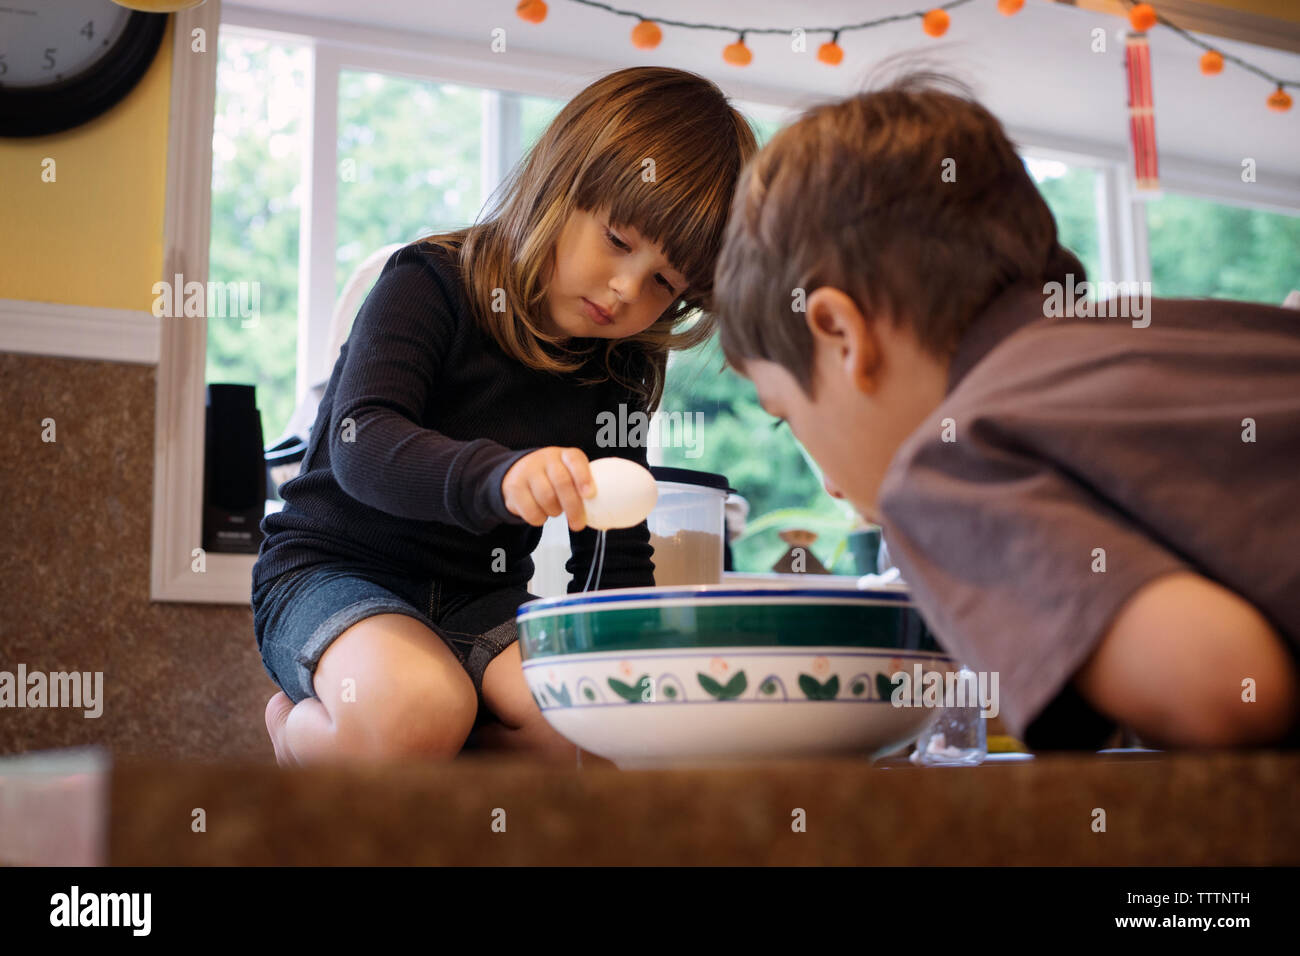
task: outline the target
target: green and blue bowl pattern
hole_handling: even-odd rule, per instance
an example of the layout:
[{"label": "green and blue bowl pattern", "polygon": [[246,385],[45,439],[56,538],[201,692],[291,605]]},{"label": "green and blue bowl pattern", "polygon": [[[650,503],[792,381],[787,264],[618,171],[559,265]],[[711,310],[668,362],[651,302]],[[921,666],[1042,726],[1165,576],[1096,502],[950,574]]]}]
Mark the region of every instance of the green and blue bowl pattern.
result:
[{"label": "green and blue bowl pattern", "polygon": [[914,739],[932,714],[891,705],[892,675],[901,670],[945,671],[951,665],[902,588],[740,587],[724,585],[620,589],[536,600],[519,607],[517,620],[525,680],[547,720],[568,739],[623,766],[761,756],[795,756],[843,752],[885,753]]}]

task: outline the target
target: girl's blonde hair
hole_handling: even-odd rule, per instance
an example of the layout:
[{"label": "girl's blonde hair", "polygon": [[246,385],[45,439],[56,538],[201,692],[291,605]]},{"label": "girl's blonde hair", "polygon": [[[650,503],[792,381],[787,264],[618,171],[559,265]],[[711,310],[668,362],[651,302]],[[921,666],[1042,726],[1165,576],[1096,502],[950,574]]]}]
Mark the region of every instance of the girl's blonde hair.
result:
[{"label": "girl's blonde hair", "polygon": [[[596,81],[567,103],[496,193],[488,211],[471,227],[424,238],[451,251],[462,272],[476,320],[506,354],[535,369],[561,373],[577,372],[603,349],[604,373],[585,382],[619,381],[654,411],[662,396],[668,351],[693,347],[713,335],[716,320],[712,312],[713,272],[739,172],[758,149],[753,129],[714,83],[696,74],[663,67],[635,67],[614,72]],[[542,332],[548,277],[559,234],[572,212],[608,209],[612,226],[632,226],[648,241],[661,245],[670,264],[686,276],[688,291],[643,332],[622,339],[591,339],[587,347],[576,351],[560,346],[562,338]],[[696,322],[679,327],[698,309]]]}]

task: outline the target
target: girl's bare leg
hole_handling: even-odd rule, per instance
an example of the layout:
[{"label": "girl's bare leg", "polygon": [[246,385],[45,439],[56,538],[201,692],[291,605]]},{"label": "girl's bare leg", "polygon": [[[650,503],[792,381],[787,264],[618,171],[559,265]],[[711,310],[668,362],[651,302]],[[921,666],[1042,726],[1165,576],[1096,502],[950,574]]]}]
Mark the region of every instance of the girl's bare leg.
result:
[{"label": "girl's bare leg", "polygon": [[477,710],[477,697],[471,680],[450,648],[426,626],[408,615],[380,614],[362,620],[345,631],[324,651],[313,679],[316,696],[294,704],[281,691],[268,702],[265,718],[278,763],[285,767],[330,760],[380,760],[411,756],[448,760],[460,751],[473,725]]}]

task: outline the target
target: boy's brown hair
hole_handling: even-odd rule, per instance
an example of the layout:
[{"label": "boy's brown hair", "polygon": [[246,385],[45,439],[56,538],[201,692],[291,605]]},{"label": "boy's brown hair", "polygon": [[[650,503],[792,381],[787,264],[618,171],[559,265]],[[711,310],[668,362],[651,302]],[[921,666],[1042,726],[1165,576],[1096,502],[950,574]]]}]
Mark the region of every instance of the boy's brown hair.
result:
[{"label": "boy's brown hair", "polygon": [[913,71],[880,89],[810,109],[774,137],[744,171],[736,191],[715,278],[714,292],[723,355],[735,369],[754,358],[780,363],[811,397],[813,338],[799,309],[800,296],[825,285],[849,294],[867,318],[886,317],[911,329],[924,349],[938,357],[949,357],[972,320],[1003,289],[1019,280],[1062,281],[1068,272],[1083,281],[1084,267],[1058,241],[1055,220],[998,120],[976,101],[962,82],[933,71]]}]

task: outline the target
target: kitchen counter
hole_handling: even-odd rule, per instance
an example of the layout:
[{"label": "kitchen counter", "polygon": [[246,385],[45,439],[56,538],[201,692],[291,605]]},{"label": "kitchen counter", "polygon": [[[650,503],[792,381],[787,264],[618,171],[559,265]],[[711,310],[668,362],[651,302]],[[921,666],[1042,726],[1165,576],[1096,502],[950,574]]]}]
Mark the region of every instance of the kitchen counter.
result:
[{"label": "kitchen counter", "polygon": [[606,768],[566,769],[511,755],[472,754],[447,764],[285,770],[261,764],[211,764],[129,760],[109,763],[105,754],[87,754],[78,773],[69,776],[67,759],[43,775],[36,755],[0,760],[6,824],[0,824],[0,861],[19,862],[81,862],[131,866],[308,864],[527,865],[811,865],[1006,864],[1043,865],[1267,865],[1300,863],[1300,816],[1293,811],[1300,788],[1300,754],[1289,752],[1185,754],[1141,752],[994,759],[976,768],[919,768],[897,757],[877,764],[845,759],[769,762],[708,770],[620,771]]}]

